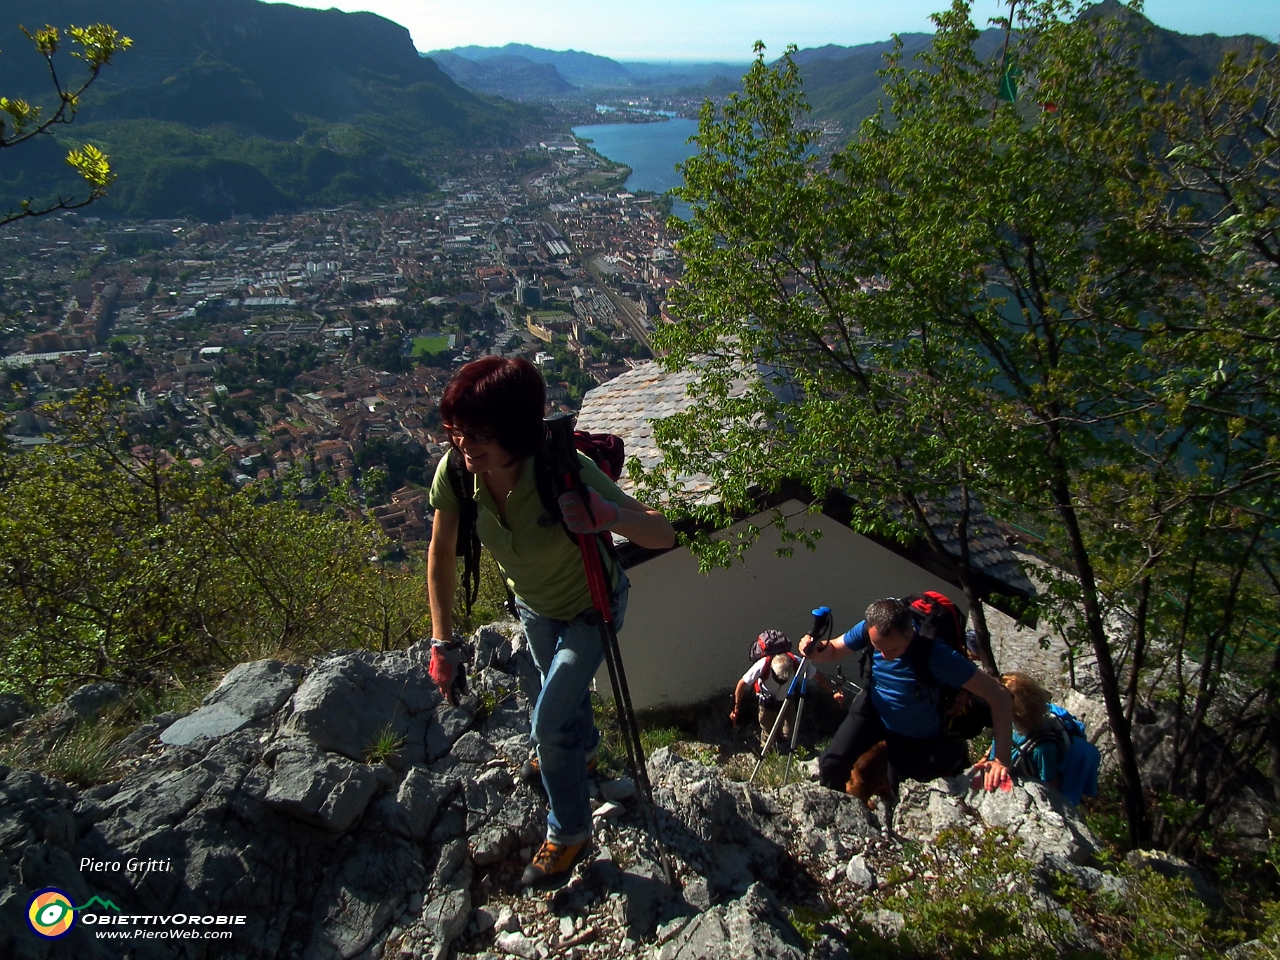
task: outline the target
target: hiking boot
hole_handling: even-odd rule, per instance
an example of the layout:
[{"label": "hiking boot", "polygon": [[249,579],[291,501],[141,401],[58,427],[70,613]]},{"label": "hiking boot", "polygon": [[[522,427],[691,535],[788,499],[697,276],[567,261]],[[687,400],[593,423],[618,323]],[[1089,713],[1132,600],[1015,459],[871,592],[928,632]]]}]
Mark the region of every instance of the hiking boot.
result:
[{"label": "hiking boot", "polygon": [[573,844],[560,844],[546,839],[537,851],[532,861],[524,870],[521,879],[522,886],[530,886],[561,875],[568,872],[588,845],[586,840]]},{"label": "hiking boot", "polygon": [[[520,778],[527,783],[534,786],[542,786],[542,781],[538,759],[535,752],[523,764],[520,771]],[[586,769],[589,776],[596,772],[598,764],[598,756],[594,754],[586,760]]]}]

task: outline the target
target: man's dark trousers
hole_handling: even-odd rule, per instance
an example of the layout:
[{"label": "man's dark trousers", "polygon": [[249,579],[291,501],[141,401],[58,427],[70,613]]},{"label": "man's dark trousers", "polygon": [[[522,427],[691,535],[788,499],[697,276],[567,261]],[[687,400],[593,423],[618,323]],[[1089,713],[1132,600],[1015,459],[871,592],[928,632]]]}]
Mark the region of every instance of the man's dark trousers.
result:
[{"label": "man's dark trousers", "polygon": [[923,738],[907,737],[887,730],[868,692],[864,690],[853,702],[844,720],[819,760],[820,779],[823,785],[836,790],[844,790],[853,765],[861,755],[881,740],[887,743],[889,766],[889,781],[895,791],[902,780],[908,779],[926,782],[935,778],[951,776],[964,770],[969,761],[967,741],[939,734]]}]

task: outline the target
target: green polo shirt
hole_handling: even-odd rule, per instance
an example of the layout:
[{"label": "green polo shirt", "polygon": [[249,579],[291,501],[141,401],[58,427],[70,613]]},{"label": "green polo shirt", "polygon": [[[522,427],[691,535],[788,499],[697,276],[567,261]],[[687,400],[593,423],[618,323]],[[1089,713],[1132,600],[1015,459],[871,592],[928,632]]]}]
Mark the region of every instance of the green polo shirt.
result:
[{"label": "green polo shirt", "polygon": [[[478,508],[477,530],[482,543],[496,559],[512,591],[533,611],[551,619],[570,620],[593,606],[578,545],[566,535],[560,523],[550,523],[537,491],[532,458],[524,460],[518,482],[506,501],[506,524],[500,519],[494,499],[478,475],[468,475],[473,482]],[[460,513],[460,505],[447,477],[447,457],[439,462],[428,497],[433,508],[451,513]],[[587,457],[579,451],[583,482],[609,501],[621,504],[625,494]],[[604,560],[611,584],[616,580],[611,559],[606,555]]]}]

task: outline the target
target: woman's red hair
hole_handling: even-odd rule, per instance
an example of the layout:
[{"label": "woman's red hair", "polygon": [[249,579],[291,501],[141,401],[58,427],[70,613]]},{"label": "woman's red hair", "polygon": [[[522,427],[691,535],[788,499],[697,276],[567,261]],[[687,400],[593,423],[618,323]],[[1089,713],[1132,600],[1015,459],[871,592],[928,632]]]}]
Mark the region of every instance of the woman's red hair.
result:
[{"label": "woman's red hair", "polygon": [[504,450],[513,457],[522,458],[532,456],[545,440],[544,410],[545,406],[545,388],[542,376],[534,365],[522,357],[512,358],[488,356],[464,365],[446,387],[439,408],[443,423],[471,432],[491,433]]}]

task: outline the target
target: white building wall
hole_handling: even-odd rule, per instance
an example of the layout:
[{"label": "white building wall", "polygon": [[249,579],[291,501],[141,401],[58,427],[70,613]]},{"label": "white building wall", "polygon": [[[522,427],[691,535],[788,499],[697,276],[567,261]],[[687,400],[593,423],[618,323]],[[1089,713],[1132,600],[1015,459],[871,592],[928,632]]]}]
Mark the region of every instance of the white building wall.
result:
[{"label": "white building wall", "polygon": [[[837,635],[860,621],[868,603],[885,596],[903,596],[931,588],[953,599],[964,613],[968,608],[959,589],[822,514],[808,517],[806,525],[823,533],[814,553],[797,544],[791,558],[774,555],[782,540],[774,527],[763,528],[772,514],[767,512],[751,519],[764,530],[759,541],[747,552],[746,563],[700,575],[696,560],[686,548],[677,549],[632,568],[629,605],[619,640],[633,703],[637,711],[687,706],[723,694],[727,694],[750,665],[747,656],[752,641],[765,628],[781,629],[796,643],[812,626],[811,610],[823,604],[832,608]],[[781,506],[783,513],[801,520],[806,506],[792,499]],[[597,675],[597,689],[603,697],[612,695],[606,666]],[[853,675],[850,662],[844,672]]]}]

